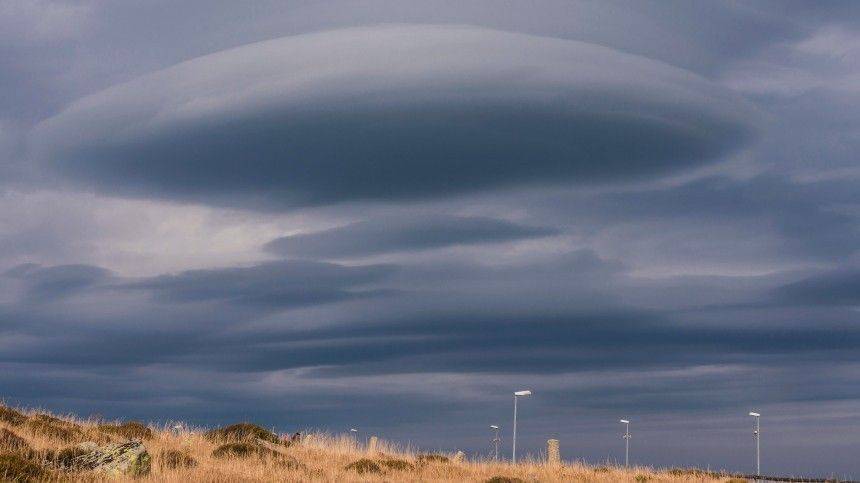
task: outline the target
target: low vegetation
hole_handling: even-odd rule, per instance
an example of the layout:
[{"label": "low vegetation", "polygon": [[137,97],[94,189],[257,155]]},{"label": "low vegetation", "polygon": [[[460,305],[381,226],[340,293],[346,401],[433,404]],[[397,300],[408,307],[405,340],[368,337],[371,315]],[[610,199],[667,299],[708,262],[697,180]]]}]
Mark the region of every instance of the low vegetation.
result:
[{"label": "low vegetation", "polygon": [[183,451],[172,449],[163,450],[159,455],[158,462],[162,470],[169,470],[185,468],[192,468],[197,466],[197,461],[189,454]]},{"label": "low vegetation", "polygon": [[128,439],[141,439],[145,440],[153,438],[153,434],[152,430],[142,423],[133,421],[117,424],[103,424],[96,427],[102,432],[122,437]]},{"label": "low vegetation", "polygon": [[204,437],[210,441],[226,443],[227,442],[254,441],[260,440],[276,444],[281,443],[280,438],[272,432],[252,423],[240,423],[208,431],[204,433]]},{"label": "low vegetation", "polygon": [[[721,475],[694,469],[655,470],[643,467],[626,469],[610,466],[591,467],[578,463],[553,466],[531,459],[516,465],[474,457],[461,462],[448,453],[417,453],[380,440],[372,452],[348,435],[337,436],[315,433],[293,439],[282,437],[252,423],[241,423],[207,431],[152,427],[139,422],[120,422],[86,421],[0,406],[0,481],[25,482],[35,481],[90,482],[113,481],[186,483],[190,481],[357,481],[377,482],[464,481],[480,483],[507,483],[576,481],[602,483],[621,481],[632,482],[726,482],[732,480]],[[142,441],[152,463],[145,476],[133,477],[90,470],[91,466],[79,464],[99,445]]]}]

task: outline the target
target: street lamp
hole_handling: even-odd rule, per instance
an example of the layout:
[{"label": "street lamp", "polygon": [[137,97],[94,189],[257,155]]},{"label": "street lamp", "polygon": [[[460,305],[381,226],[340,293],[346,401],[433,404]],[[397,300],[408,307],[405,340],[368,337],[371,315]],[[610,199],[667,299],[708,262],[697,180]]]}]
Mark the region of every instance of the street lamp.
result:
[{"label": "street lamp", "polygon": [[621,419],[619,422],[625,424],[626,428],[625,429],[625,433],[623,437],[625,441],[625,467],[629,467],[629,442],[630,438],[629,427],[629,420]]},{"label": "street lamp", "polygon": [[760,465],[760,414],[756,412],[750,412],[749,415],[755,418],[755,424],[754,435],[756,442],[756,474],[757,476],[761,474]]},{"label": "street lamp", "polygon": [[514,392],[514,416],[513,427],[512,450],[512,463],[516,463],[516,445],[517,423],[517,403],[518,397],[526,397],[532,394],[531,390],[523,390]]},{"label": "street lamp", "polygon": [[498,461],[499,453],[499,448],[500,438],[499,433],[500,427],[496,425],[490,425],[490,428],[494,430],[494,437],[492,441],[494,445],[494,459]]}]

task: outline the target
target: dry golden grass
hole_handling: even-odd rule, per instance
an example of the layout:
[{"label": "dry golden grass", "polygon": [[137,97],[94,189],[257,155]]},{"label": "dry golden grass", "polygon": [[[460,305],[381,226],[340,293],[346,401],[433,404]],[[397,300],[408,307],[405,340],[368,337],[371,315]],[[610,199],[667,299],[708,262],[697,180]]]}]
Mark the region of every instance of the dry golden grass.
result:
[{"label": "dry golden grass", "polygon": [[[26,420],[14,417],[0,420],[0,431],[8,437],[0,443],[0,481],[25,481],[87,482],[120,481],[184,483],[194,481],[219,482],[282,482],[321,481],[356,482],[396,482],[457,481],[504,483],[577,481],[586,482],[713,482],[730,480],[703,473],[638,468],[594,467],[576,463],[553,466],[532,459],[515,465],[483,460],[454,462],[453,455],[426,456],[385,441],[378,441],[377,452],[370,454],[350,436],[318,433],[306,435],[301,442],[289,445],[266,442],[258,443],[263,450],[237,451],[216,451],[225,444],[248,443],[241,441],[225,442],[201,430],[185,429],[179,432],[151,427],[151,438],[143,441],[152,457],[152,474],[142,478],[113,479],[88,472],[61,470],[58,461],[70,453],[69,446],[81,441],[109,442],[125,441],[124,431],[111,429],[103,432],[106,423],[18,410]],[[7,431],[24,440],[27,446],[5,432]],[[71,434],[55,430],[70,427]],[[146,433],[133,425],[135,434]],[[11,472],[22,471],[20,480]]]}]

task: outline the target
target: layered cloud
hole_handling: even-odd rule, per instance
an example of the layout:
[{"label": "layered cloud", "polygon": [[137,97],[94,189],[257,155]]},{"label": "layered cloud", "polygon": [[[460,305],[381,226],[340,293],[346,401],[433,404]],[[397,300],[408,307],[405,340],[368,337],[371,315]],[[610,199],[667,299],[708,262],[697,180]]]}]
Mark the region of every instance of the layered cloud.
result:
[{"label": "layered cloud", "polygon": [[616,421],[625,416],[636,422],[637,464],[696,465],[742,470],[749,466],[749,409],[761,410],[769,422],[768,468],[780,473],[857,475],[858,418],[860,217],[858,145],[858,5],[840,2],[590,2],[543,0],[500,7],[492,0],[257,2],[252,10],[235,2],[14,2],[0,10],[0,25],[11,25],[0,53],[0,106],[0,397],[11,403],[118,418],[215,424],[248,419],[285,430],[351,428],[425,448],[462,449],[478,455],[487,448],[486,427],[509,420],[511,390],[534,389],[521,414],[523,450],[540,451],[548,437],[561,438],[565,457],[599,461],[621,454]]},{"label": "layered cloud", "polygon": [[419,26],[387,26],[341,30],[266,41],[197,58],[81,99],[38,127],[31,142],[35,155],[47,165],[80,184],[111,193],[266,208],[325,204],[345,201],[420,199],[508,186],[541,183],[588,183],[637,179],[701,165],[741,147],[752,135],[757,119],[753,108],[732,94],[691,73],[655,61],[592,44],[467,27]]},{"label": "layered cloud", "polygon": [[451,246],[511,241],[543,237],[558,234],[558,230],[552,228],[529,226],[486,217],[462,217],[420,213],[405,215],[382,217],[317,232],[287,236],[273,240],[265,246],[268,251],[285,256],[335,258],[370,255],[384,253],[421,250]]}]

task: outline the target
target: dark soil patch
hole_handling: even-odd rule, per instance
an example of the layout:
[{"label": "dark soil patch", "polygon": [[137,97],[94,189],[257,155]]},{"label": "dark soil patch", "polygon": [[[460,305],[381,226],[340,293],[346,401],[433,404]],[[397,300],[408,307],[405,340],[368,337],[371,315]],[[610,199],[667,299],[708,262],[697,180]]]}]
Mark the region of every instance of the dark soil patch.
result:
[{"label": "dark soil patch", "polygon": [[227,442],[254,441],[258,439],[272,443],[278,444],[282,443],[277,435],[257,425],[250,423],[240,423],[208,431],[203,436],[210,441],[219,442]]},{"label": "dark soil patch", "polygon": [[189,468],[197,466],[197,461],[191,456],[181,451],[175,450],[168,450],[160,452],[158,460],[162,468],[172,469],[183,468]]},{"label": "dark soil patch", "polygon": [[128,439],[151,439],[153,436],[152,430],[142,423],[135,421],[130,421],[118,425],[104,424],[98,426],[98,430],[111,435],[122,437]]},{"label": "dark soil patch", "polygon": [[382,473],[382,467],[374,461],[366,458],[361,459],[347,465],[344,469],[354,471],[360,474],[368,473],[377,474]]},{"label": "dark soil patch", "polygon": [[12,453],[4,453],[0,455],[0,481],[9,482],[29,482],[44,481],[50,479],[50,472],[40,465],[35,463],[20,455]]}]

